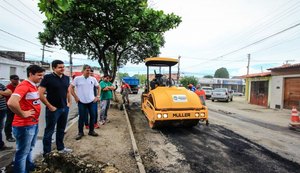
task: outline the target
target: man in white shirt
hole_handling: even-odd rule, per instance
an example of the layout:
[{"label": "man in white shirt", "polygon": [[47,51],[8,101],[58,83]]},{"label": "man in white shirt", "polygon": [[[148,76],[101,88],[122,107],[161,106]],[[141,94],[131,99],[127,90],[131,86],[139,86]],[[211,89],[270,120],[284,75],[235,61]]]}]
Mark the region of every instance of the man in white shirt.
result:
[{"label": "man in white shirt", "polygon": [[[73,81],[70,86],[70,90],[75,100],[78,104],[79,115],[78,130],[79,131],[77,137],[76,135],[76,140],[80,140],[84,135],[83,129],[85,120],[85,116],[86,116],[90,115],[89,122],[89,131],[88,135],[93,136],[98,136],[98,135],[94,130],[95,117],[97,114],[94,108],[94,104],[97,104],[97,101],[99,101],[100,95],[100,88],[98,83],[95,77],[90,76],[91,67],[88,65],[84,65],[82,71],[83,75],[75,77]],[[97,95],[95,98],[94,91],[94,87],[98,88],[97,89]],[[75,86],[76,88],[76,93],[75,90]]]}]

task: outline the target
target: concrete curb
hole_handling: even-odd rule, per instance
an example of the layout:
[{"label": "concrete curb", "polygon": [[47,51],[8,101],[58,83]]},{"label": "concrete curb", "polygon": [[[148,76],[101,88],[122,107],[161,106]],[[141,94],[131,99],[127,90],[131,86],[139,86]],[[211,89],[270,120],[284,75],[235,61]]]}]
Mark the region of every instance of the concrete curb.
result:
[{"label": "concrete curb", "polygon": [[78,120],[79,119],[79,115],[76,116],[76,117],[71,120],[69,124],[66,125],[68,125],[65,130],[66,133]]},{"label": "concrete curb", "polygon": [[138,150],[136,142],[132,129],[132,127],[129,120],[128,113],[127,113],[125,105],[123,103],[123,108],[126,118],[128,125],[130,135],[132,143],[132,147],[133,147],[134,154],[136,161],[140,173],[146,173],[144,165],[143,165],[141,157]]}]

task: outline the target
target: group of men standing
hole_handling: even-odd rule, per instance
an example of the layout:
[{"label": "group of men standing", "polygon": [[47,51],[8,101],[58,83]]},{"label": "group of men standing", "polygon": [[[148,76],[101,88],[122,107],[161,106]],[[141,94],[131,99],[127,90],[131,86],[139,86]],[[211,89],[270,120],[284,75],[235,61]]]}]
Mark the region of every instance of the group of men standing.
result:
[{"label": "group of men standing", "polygon": [[[5,127],[6,139],[10,142],[16,141],[16,153],[13,161],[14,167],[14,172],[19,173],[32,171],[35,167],[32,157],[32,151],[37,139],[39,118],[41,109],[41,102],[45,103],[46,109],[45,119],[46,123],[43,139],[43,156],[51,152],[52,136],[56,128],[56,146],[59,153],[65,153],[72,152],[72,150],[64,146],[64,136],[68,118],[69,109],[71,105],[71,94],[78,105],[79,118],[78,125],[78,134],[75,140],[80,140],[84,135],[83,129],[86,118],[89,114],[89,130],[88,135],[95,137],[99,135],[94,131],[94,125],[98,123],[96,117],[98,117],[97,104],[101,99],[101,108],[100,123],[104,124],[108,122],[107,113],[112,95],[112,91],[116,89],[109,80],[110,77],[106,75],[99,84],[95,77],[90,75],[92,68],[88,65],[84,65],[82,71],[83,75],[74,78],[71,84],[69,77],[64,75],[64,63],[60,60],[55,60],[51,63],[53,72],[44,76],[45,71],[42,67],[35,65],[30,65],[27,69],[27,78],[19,84],[19,78],[15,75],[11,75],[11,83],[6,87],[0,84],[0,130],[2,131],[6,114],[6,123]],[[8,148],[4,143],[2,139],[2,132],[0,134],[0,150]]]}]

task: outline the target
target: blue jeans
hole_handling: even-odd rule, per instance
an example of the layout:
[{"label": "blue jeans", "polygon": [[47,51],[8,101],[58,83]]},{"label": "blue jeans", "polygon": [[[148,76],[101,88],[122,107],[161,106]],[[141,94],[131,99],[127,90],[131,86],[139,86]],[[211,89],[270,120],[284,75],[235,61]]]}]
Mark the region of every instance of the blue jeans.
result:
[{"label": "blue jeans", "polygon": [[107,118],[107,114],[110,104],[110,100],[102,100],[101,103],[101,108],[100,121],[108,119]]},{"label": "blue jeans", "polygon": [[93,122],[97,123],[98,119],[98,102],[94,103],[94,105],[95,117],[95,121]]},{"label": "blue jeans", "polygon": [[14,161],[14,172],[17,173],[26,173],[33,170],[35,167],[32,156],[32,152],[33,148],[35,145],[37,137],[38,131],[38,126],[36,123],[36,125],[17,127],[18,126],[13,126],[13,135],[15,136],[16,140],[16,151]]},{"label": "blue jeans", "polygon": [[92,132],[94,131],[95,116],[95,112],[94,105],[97,104],[93,102],[89,103],[84,103],[78,102],[79,115],[78,130],[80,134],[83,134],[83,130],[84,124],[89,113],[90,117],[89,122],[89,131]]},{"label": "blue jeans", "polygon": [[2,131],[4,127],[4,121],[6,114],[6,110],[0,110],[0,147],[1,149],[4,145],[4,142],[2,138]]},{"label": "blue jeans", "polygon": [[65,148],[64,145],[63,141],[64,137],[64,132],[66,127],[68,116],[69,111],[69,107],[66,106],[65,108],[59,108],[55,111],[53,112],[46,108],[46,115],[45,119],[46,121],[46,125],[44,133],[43,142],[43,146],[44,154],[51,152],[51,146],[52,136],[54,132],[55,126],[56,124],[56,140],[57,150],[61,150]]},{"label": "blue jeans", "polygon": [[[95,102],[93,106],[93,108],[95,112],[95,118],[94,123],[97,123],[98,119],[98,102]],[[89,124],[89,122],[88,113],[85,117],[85,123],[84,123],[87,127]]]},{"label": "blue jeans", "polygon": [[14,113],[9,109],[7,109],[6,121],[5,122],[5,127],[4,131],[5,131],[6,138],[8,138],[12,137],[12,124],[14,117]]}]

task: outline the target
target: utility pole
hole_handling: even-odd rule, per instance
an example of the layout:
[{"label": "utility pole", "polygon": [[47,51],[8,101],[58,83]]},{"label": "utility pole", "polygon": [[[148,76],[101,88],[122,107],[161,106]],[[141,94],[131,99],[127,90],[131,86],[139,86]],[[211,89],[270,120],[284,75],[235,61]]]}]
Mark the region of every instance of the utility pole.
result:
[{"label": "utility pole", "polygon": [[49,46],[47,46],[44,44],[43,43],[43,48],[41,49],[42,51],[42,62],[44,62],[44,53],[45,51],[53,53],[53,51],[51,51],[44,48],[47,47],[49,48]]},{"label": "utility pole", "polygon": [[180,72],[180,60],[181,56],[178,56],[178,67],[177,80],[177,84],[179,84]]},{"label": "utility pole", "polygon": [[72,58],[72,52],[69,52],[69,54],[70,58],[69,56],[70,60],[69,58],[70,64],[70,76],[72,79],[73,70],[72,69],[73,65]]},{"label": "utility pole", "polygon": [[44,62],[44,54],[45,48],[45,44],[43,44],[42,53],[42,62]]},{"label": "utility pole", "polygon": [[248,60],[247,71],[247,75],[249,75],[250,61],[250,54],[248,54]]}]

